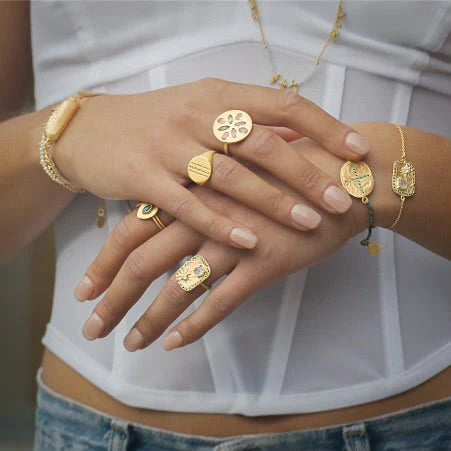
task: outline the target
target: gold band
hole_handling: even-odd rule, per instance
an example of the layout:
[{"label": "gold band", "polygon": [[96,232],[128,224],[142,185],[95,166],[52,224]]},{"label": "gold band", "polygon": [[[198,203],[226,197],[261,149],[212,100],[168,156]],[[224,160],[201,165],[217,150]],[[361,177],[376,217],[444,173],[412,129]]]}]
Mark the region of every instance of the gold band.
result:
[{"label": "gold band", "polygon": [[163,230],[166,226],[158,215],[159,208],[154,205],[149,203],[139,202],[137,204],[138,210],[136,214],[137,218],[145,220],[152,219],[159,229]]},{"label": "gold band", "polygon": [[229,143],[237,143],[247,138],[251,131],[253,124],[250,115],[244,111],[240,110],[229,110],[220,114],[215,120],[213,124],[213,133],[218,140],[224,143],[224,154],[230,155],[229,148]]},{"label": "gold band", "polygon": [[414,195],[415,191],[416,173],[413,164],[406,159],[406,150],[404,133],[402,129],[398,124],[394,124],[399,132],[401,140],[401,150],[402,154],[401,159],[394,162],[392,180],[392,188],[395,193],[400,196],[400,208],[397,216],[394,222],[386,228],[391,229],[397,225],[401,217],[404,207],[405,199]]},{"label": "gold band", "polygon": [[189,178],[194,182],[199,185],[204,185],[210,178],[212,174],[213,166],[213,158],[216,151],[211,150],[203,153],[194,157],[189,161],[187,170]]},{"label": "gold band", "polygon": [[63,101],[53,109],[51,114],[44,126],[44,130],[42,134],[39,146],[40,156],[40,163],[43,169],[52,180],[61,185],[66,189],[72,192],[79,193],[85,192],[86,190],[69,181],[63,176],[54,163],[52,155],[52,147],[58,140],[65,129],[80,107],[82,98],[95,96],[103,94],[84,91],[80,91],[75,95],[71,96]]},{"label": "gold band", "polygon": [[184,291],[189,292],[200,286],[206,290],[211,288],[203,282],[208,279],[211,274],[211,269],[205,258],[200,255],[195,255],[183,264],[176,272],[176,279],[178,284]]}]

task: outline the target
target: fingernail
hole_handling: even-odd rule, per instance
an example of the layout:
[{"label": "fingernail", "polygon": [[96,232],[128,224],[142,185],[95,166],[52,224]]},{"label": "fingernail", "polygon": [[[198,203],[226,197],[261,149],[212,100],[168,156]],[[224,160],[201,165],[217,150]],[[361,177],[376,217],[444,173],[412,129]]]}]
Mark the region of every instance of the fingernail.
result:
[{"label": "fingernail", "polygon": [[86,276],[85,275],[83,279],[82,280],[78,285],[75,290],[74,295],[77,300],[81,302],[86,300],[90,298],[94,292],[94,285],[90,279]]},{"label": "fingernail", "polygon": [[333,185],[331,185],[325,192],[323,198],[324,202],[339,213],[343,213],[349,209],[352,203],[352,200],[349,195],[339,188]]},{"label": "fingernail", "polygon": [[355,132],[349,132],[345,139],[345,145],[352,151],[360,156],[367,154],[370,149],[370,145],[369,140],[365,137]]},{"label": "fingernail", "polygon": [[303,227],[303,228],[312,229],[316,228],[319,224],[321,220],[321,216],[315,211],[309,207],[301,204],[296,204],[291,211],[291,215],[292,219],[296,225]]},{"label": "fingernail", "polygon": [[85,324],[83,328],[82,332],[85,338],[89,340],[93,340],[97,338],[101,335],[104,330],[105,324],[101,317],[95,312],[93,312],[88,320]]},{"label": "fingernail", "polygon": [[230,236],[233,242],[243,247],[250,249],[254,248],[257,242],[257,237],[253,233],[248,230],[241,228],[234,228],[231,232]]},{"label": "fingernail", "polygon": [[126,349],[130,352],[133,352],[139,349],[144,346],[145,342],[145,338],[137,328],[133,328],[124,339],[124,345]]},{"label": "fingernail", "polygon": [[162,344],[162,345],[165,350],[169,351],[178,347],[181,345],[183,340],[181,334],[177,331],[172,331],[164,340]]}]

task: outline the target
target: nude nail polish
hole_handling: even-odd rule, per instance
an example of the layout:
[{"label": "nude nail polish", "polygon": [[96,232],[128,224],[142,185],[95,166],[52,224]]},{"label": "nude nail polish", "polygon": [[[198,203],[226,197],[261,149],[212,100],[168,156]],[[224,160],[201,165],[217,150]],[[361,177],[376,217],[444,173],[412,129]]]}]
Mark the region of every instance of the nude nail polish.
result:
[{"label": "nude nail polish", "polygon": [[86,300],[90,298],[94,292],[94,288],[95,288],[93,283],[86,275],[78,285],[75,290],[74,295],[77,300],[81,302]]},{"label": "nude nail polish", "polygon": [[331,185],[326,190],[323,197],[324,202],[330,207],[339,213],[343,213],[349,209],[352,203],[352,200],[349,195],[339,188],[337,186]]},{"label": "nude nail polish", "polygon": [[254,248],[258,240],[256,236],[250,231],[243,228],[234,228],[230,234],[232,241],[242,247],[250,249]]},{"label": "nude nail polish", "polygon": [[133,328],[124,339],[124,346],[129,352],[133,352],[143,347],[145,343],[145,338],[137,328]]},{"label": "nude nail polish", "polygon": [[84,337],[89,340],[93,340],[100,337],[104,330],[105,326],[104,322],[100,316],[95,312],[93,312],[88,320],[85,324],[82,330]]},{"label": "nude nail polish", "polygon": [[299,226],[305,229],[313,229],[317,227],[321,221],[321,216],[315,211],[311,208],[307,206],[299,204],[296,204],[291,211],[291,217],[294,223]]},{"label": "nude nail polish", "polygon": [[162,343],[163,348],[168,351],[177,348],[181,345],[183,340],[181,334],[177,331],[172,331],[164,340]]}]

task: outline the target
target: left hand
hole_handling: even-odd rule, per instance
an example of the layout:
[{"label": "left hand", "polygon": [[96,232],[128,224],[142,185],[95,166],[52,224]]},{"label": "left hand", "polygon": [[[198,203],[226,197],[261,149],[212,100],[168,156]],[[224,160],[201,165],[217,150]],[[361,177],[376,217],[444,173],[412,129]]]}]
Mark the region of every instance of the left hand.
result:
[{"label": "left hand", "polygon": [[[281,277],[313,264],[335,251],[352,237],[366,228],[368,219],[366,209],[356,198],[350,210],[343,215],[325,214],[319,227],[313,231],[301,232],[279,224],[228,197],[205,187],[194,186],[193,191],[213,210],[224,212],[233,219],[255,230],[261,238],[256,248],[250,251],[232,248],[212,240],[194,231],[179,221],[169,222],[173,219],[163,213],[159,215],[168,226],[159,233],[153,221],[138,220],[135,212],[130,213],[115,228],[86,274],[93,286],[89,298],[94,299],[109,287],[107,293],[95,308],[93,314],[83,328],[83,334],[88,339],[102,338],[109,334],[155,279],[170,269],[187,255],[201,254],[210,265],[212,273],[205,283],[212,284],[228,273],[226,278],[210,292],[198,309],[174,327],[163,343],[167,350],[186,345],[197,340],[229,314],[256,291]],[[142,349],[157,339],[191,303],[205,292],[201,286],[187,293],[179,287],[174,274],[153,303],[137,322],[124,340],[125,347],[130,351]],[[305,157],[336,179],[338,183],[339,171],[344,160],[339,159],[308,139],[302,139],[291,144]],[[275,185],[290,193],[291,189],[266,174],[260,174]]]}]

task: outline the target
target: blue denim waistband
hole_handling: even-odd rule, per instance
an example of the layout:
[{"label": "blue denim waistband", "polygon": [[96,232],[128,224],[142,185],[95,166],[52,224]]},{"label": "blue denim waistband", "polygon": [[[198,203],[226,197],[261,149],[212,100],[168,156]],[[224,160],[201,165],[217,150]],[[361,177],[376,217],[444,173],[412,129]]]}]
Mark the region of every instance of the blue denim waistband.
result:
[{"label": "blue denim waistband", "polygon": [[282,433],[247,435],[219,438],[183,434],[138,424],[108,415],[58,394],[43,383],[41,368],[37,373],[38,389],[36,418],[35,451],[72,450],[106,450],[110,451],[143,450],[161,451],[176,450],[216,451],[237,450],[287,450],[325,450],[365,451],[370,450],[451,450],[451,397],[365,420],[342,425]]}]

